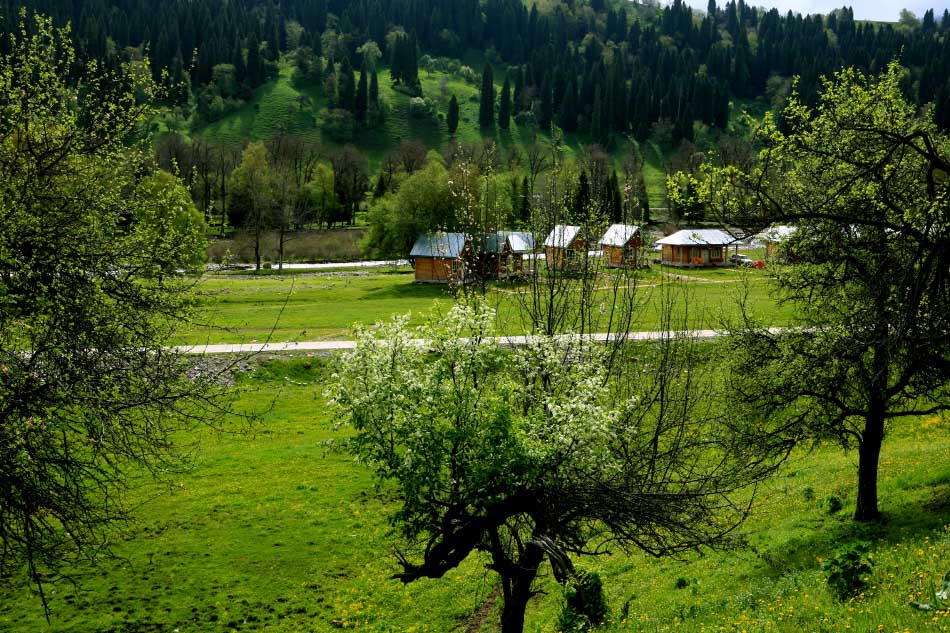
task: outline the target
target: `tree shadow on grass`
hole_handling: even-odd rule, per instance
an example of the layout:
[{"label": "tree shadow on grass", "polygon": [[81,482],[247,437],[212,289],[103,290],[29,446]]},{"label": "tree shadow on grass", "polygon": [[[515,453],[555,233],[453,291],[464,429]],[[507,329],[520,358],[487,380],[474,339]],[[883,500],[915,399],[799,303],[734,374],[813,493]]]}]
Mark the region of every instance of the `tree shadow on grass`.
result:
[{"label": "tree shadow on grass", "polygon": [[[363,295],[364,299],[369,300],[400,299],[450,299],[453,295],[448,286],[443,284],[418,284],[407,280],[407,282],[393,285],[389,285],[368,291]],[[428,307],[422,303],[419,307]]]},{"label": "tree shadow on grass", "polygon": [[936,481],[916,487],[916,494],[906,494],[901,497],[896,489],[884,501],[884,518],[881,522],[861,523],[851,520],[852,504],[847,504],[833,514],[824,509],[800,518],[799,526],[813,524],[808,533],[794,536],[776,545],[753,549],[767,567],[769,577],[779,577],[795,571],[815,568],[817,558],[828,559],[843,545],[857,541],[870,541],[874,548],[891,547],[909,541],[915,541],[939,531],[950,522],[950,483]]}]

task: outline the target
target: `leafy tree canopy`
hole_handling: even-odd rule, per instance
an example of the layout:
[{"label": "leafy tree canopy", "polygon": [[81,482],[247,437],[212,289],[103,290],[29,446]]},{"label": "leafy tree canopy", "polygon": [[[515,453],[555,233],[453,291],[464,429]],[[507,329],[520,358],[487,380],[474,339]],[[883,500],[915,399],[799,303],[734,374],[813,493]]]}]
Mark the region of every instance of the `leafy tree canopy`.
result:
[{"label": "leafy tree canopy", "polygon": [[122,495],[129,469],[142,465],[159,473],[180,464],[173,440],[175,430],[207,417],[214,377],[187,378],[189,363],[166,346],[172,331],[190,312],[192,283],[176,272],[200,263],[204,246],[203,222],[177,178],[155,170],[137,135],[152,110],[135,95],[152,95],[152,87],[139,76],[103,71],[93,62],[86,66],[79,91],[67,82],[75,60],[68,31],[54,29],[48,19],[40,18],[11,39],[11,52],[0,57],[0,465],[0,575],[25,572],[41,588],[80,558],[93,557],[107,548],[109,527],[130,517]]}]

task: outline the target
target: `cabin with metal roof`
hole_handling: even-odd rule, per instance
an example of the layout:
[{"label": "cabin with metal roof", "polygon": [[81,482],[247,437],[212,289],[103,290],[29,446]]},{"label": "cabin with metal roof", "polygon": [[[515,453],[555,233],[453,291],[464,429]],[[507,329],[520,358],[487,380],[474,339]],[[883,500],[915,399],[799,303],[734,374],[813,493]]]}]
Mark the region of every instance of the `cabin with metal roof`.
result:
[{"label": "cabin with metal roof", "polygon": [[788,254],[784,252],[784,245],[792,236],[797,231],[797,227],[786,225],[776,225],[768,228],[755,236],[756,240],[765,244],[765,256],[767,260],[786,259]]},{"label": "cabin with metal roof", "polygon": [[635,268],[638,264],[638,256],[642,241],[640,230],[638,226],[622,224],[612,224],[600,240],[600,244],[606,266],[614,268]]},{"label": "cabin with metal roof", "polygon": [[498,231],[491,233],[487,233],[477,236],[475,245],[478,252],[478,272],[484,279],[501,279],[523,275],[525,270],[525,258],[534,252],[534,237],[530,232]]},{"label": "cabin with metal roof", "polygon": [[737,238],[720,229],[685,229],[656,241],[662,248],[661,264],[682,267],[723,266],[727,265],[726,255],[727,247],[737,242]]},{"label": "cabin with metal roof", "polygon": [[569,269],[579,267],[587,250],[587,241],[580,226],[556,225],[548,236],[544,243],[546,264],[549,268],[558,269]]},{"label": "cabin with metal roof", "polygon": [[464,280],[470,266],[469,258],[471,253],[468,237],[462,233],[433,232],[420,235],[413,246],[408,259],[415,270],[415,280],[419,283],[456,283]]}]

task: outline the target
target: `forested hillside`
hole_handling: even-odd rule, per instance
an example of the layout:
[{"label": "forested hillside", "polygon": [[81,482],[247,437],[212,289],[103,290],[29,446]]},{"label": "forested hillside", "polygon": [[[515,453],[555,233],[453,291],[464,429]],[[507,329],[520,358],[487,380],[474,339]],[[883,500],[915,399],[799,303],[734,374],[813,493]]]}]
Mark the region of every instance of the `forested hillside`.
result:
[{"label": "forested hillside", "polygon": [[[279,55],[305,46],[327,63],[360,65],[359,47],[372,40],[387,61],[400,59],[400,34],[423,55],[462,59],[471,50],[485,51],[486,60],[510,67],[514,115],[535,108],[542,129],[553,121],[566,130],[589,128],[595,137],[603,139],[611,132],[631,132],[644,139],[653,123],[665,117],[673,123],[673,138],[691,137],[694,120],[724,127],[731,97],[745,98],[781,92],[781,80],[798,74],[803,95],[815,96],[819,77],[844,65],[875,73],[896,56],[911,70],[906,90],[922,104],[937,99],[945,128],[950,70],[950,13],[936,18],[931,10],[918,23],[878,24],[856,22],[847,7],[825,17],[764,12],[740,1],[719,6],[711,0],[706,14],[694,11],[678,0],[662,10],[655,5],[607,0],[569,0],[534,3],[517,0],[206,0],[173,2],[37,0],[1,3],[8,32],[20,6],[52,15],[60,23],[71,21],[82,54],[115,62],[147,54],[156,78],[167,67],[174,78],[188,75],[193,92],[200,98],[209,87],[245,95],[273,75]],[[224,86],[222,64],[234,66],[227,79],[237,85]]]},{"label": "forested hillside", "polygon": [[[427,162],[426,151],[440,150],[446,170],[460,157],[494,174],[503,225],[528,215],[539,175],[551,165],[548,140],[581,154],[571,175],[574,201],[591,196],[612,218],[650,219],[649,207],[665,206],[666,174],[695,168],[701,152],[717,149],[725,162],[743,161],[750,155],[739,116],[745,107],[779,113],[798,76],[797,90],[806,104],[816,100],[822,76],[847,65],[875,75],[896,58],[905,69],[903,92],[920,105],[933,103],[937,125],[950,129],[950,14],[929,11],[920,19],[905,11],[898,23],[856,22],[850,7],[822,16],[784,15],[732,1],[721,6],[712,0],[703,13],[677,0],[669,5],[621,0],[186,0],[158,2],[139,0],[6,0],[0,4],[4,53],[22,10],[48,13],[58,24],[72,23],[81,65],[95,59],[109,68],[150,75],[166,87],[166,116],[152,125],[159,165],[182,174],[198,205],[219,227],[287,230],[352,221],[372,190],[374,200],[384,199]],[[242,161],[242,146],[256,140],[268,142],[261,166],[273,168],[265,198],[252,202],[248,185],[230,177]],[[409,222],[400,237],[378,231],[372,249],[378,254],[398,254],[421,225],[451,227],[450,207],[437,214]],[[379,224],[398,224],[398,200],[369,211]],[[670,209],[671,219],[701,219],[700,209]],[[485,149],[485,137],[499,144]]]}]

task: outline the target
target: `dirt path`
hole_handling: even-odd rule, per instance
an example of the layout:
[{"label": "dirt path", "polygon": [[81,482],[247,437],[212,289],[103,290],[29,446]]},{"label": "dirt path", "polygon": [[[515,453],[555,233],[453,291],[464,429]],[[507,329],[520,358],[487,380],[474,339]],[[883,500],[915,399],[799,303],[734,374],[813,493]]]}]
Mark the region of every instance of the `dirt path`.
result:
[{"label": "dirt path", "polygon": [[479,633],[489,616],[490,616],[501,593],[501,585],[496,585],[483,603],[479,606],[469,619],[463,633]]}]

